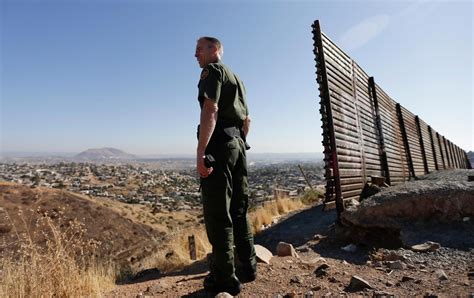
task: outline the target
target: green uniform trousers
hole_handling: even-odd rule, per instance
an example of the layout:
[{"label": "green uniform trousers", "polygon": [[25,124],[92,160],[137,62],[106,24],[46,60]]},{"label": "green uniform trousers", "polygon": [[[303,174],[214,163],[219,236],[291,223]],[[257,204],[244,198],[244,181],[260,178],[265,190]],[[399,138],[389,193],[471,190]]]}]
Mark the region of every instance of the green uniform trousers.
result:
[{"label": "green uniform trousers", "polygon": [[246,155],[244,141],[239,137],[234,137],[229,140],[215,144],[210,144],[206,150],[206,154],[212,154],[216,160],[212,174],[202,180],[202,198],[205,224],[208,238],[212,246],[212,259],[210,263],[210,269],[217,282],[224,283],[230,279],[235,278],[234,256],[233,249],[235,243],[238,259],[245,266],[256,266],[256,259],[253,236],[247,214],[249,197],[247,171]]}]

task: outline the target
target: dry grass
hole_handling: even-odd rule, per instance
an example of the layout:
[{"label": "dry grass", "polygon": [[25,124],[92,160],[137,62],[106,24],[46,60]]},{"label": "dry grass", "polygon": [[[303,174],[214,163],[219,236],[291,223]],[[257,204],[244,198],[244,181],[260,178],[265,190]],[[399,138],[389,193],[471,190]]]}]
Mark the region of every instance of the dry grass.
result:
[{"label": "dry grass", "polygon": [[[99,296],[114,285],[114,280],[124,272],[111,265],[103,266],[93,256],[100,253],[96,248],[103,249],[100,243],[86,239],[100,239],[101,233],[88,233],[100,227],[104,223],[94,221],[93,225],[83,218],[83,223],[73,220],[66,221],[67,216],[55,205],[51,195],[43,195],[44,189],[17,189],[12,186],[5,185],[10,200],[6,200],[7,192],[0,196],[6,202],[18,197],[18,202],[33,202],[28,206],[44,211],[25,209],[25,215],[18,216],[13,210],[19,209],[12,203],[4,208],[6,214],[14,215],[15,223],[11,218],[0,227],[5,230],[3,239],[14,240],[9,243],[0,243],[0,297]],[[203,224],[189,228],[196,221],[197,215],[186,212],[166,213],[153,215],[148,213],[145,206],[126,206],[122,208],[118,202],[106,201],[107,210],[115,210],[121,219],[127,218],[133,223],[137,222],[139,215],[144,222],[155,230],[167,231],[168,235],[166,243],[159,243],[162,248],[150,256],[140,260],[139,267],[131,268],[130,274],[149,268],[157,268],[164,272],[179,270],[192,263],[189,255],[188,236],[194,234],[198,260],[203,259],[211,250]],[[249,213],[254,232],[258,233],[264,226],[271,224],[274,218],[306,206],[298,199],[280,198]],[[62,193],[55,192],[62,203],[68,202],[67,208],[75,211],[75,215],[91,216],[92,210],[103,210],[87,205],[87,211],[82,203],[93,200],[65,200]],[[165,221],[172,227],[173,235],[169,234],[170,230],[166,230]],[[85,224],[89,224],[87,236],[85,230]],[[181,224],[187,222],[191,218],[185,229]],[[13,193],[20,190],[26,193]],[[57,213],[45,210],[58,210]],[[77,213],[84,208],[83,213]],[[31,221],[27,223],[25,218]]]},{"label": "dry grass", "polygon": [[195,236],[196,254],[197,260],[203,259],[211,250],[211,246],[208,241],[205,229],[203,225],[196,226],[198,227],[178,231],[166,246],[166,250],[161,250],[146,259],[142,262],[142,268],[159,268],[161,271],[166,272],[174,271],[182,269],[193,262],[190,257],[189,250],[189,243],[188,236],[193,235]]},{"label": "dry grass", "polygon": [[273,201],[265,202],[263,206],[250,213],[249,215],[253,230],[254,233],[258,233],[266,226],[272,223],[275,218],[279,216],[284,215],[292,211],[301,209],[307,206],[299,199],[282,198],[278,198]]},{"label": "dry grass", "polygon": [[[51,219],[61,217],[61,210],[58,214],[46,214],[37,221],[34,226],[28,226],[22,215],[23,222],[26,227],[26,233],[20,235],[14,226],[17,238],[16,243],[9,243],[10,247],[17,247],[14,250],[10,249],[8,254],[4,254],[0,260],[1,271],[0,276],[0,297],[50,297],[54,296],[65,297],[88,296],[100,296],[104,289],[112,288],[115,276],[112,266],[107,267],[99,265],[89,252],[93,252],[99,243],[92,241],[85,241],[82,237],[85,231],[83,225],[76,221],[58,223]],[[33,240],[40,237],[44,237],[43,246]]]},{"label": "dry grass", "polygon": [[[194,235],[196,244],[197,258],[199,260],[205,257],[211,250],[211,246],[208,241],[204,226],[202,225],[195,228],[178,231],[166,246],[167,250],[161,250],[146,259],[142,263],[142,268],[159,268],[161,271],[168,272],[182,269],[193,262],[190,258],[188,244],[189,246],[188,235]],[[265,203],[263,206],[248,214],[250,219],[254,233],[260,232],[263,226],[271,224],[274,218],[288,213],[292,211],[304,208],[306,205],[302,203],[300,199],[280,198],[277,200]]]}]

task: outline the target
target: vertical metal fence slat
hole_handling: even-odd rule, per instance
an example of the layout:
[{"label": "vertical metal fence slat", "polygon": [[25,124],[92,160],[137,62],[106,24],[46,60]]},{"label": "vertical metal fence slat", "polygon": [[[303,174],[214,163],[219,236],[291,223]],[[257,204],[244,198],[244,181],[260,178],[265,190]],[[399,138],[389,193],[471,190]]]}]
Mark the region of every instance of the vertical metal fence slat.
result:
[{"label": "vertical metal fence slat", "polygon": [[447,164],[448,168],[452,168],[451,161],[450,162],[450,157],[448,149],[446,140],[444,136],[441,138],[443,138],[443,142],[446,156]]},{"label": "vertical metal fence slat", "polygon": [[397,113],[399,120],[400,129],[402,133],[402,136],[405,148],[405,154],[406,154],[411,178],[415,178],[416,177],[414,169],[408,140],[403,117],[400,104],[398,103],[397,102],[396,107]]},{"label": "vertical metal fence slat", "polygon": [[424,170],[425,174],[429,173],[428,165],[427,161],[425,148],[424,145],[423,137],[420,125],[419,117],[417,116],[415,116],[415,122],[417,127],[417,131],[418,133],[420,146],[422,155]]},{"label": "vertical metal fence slat", "polygon": [[378,136],[378,141],[379,149],[381,153],[381,158],[382,176],[385,177],[387,185],[391,185],[390,174],[388,163],[386,150],[385,146],[383,129],[380,116],[379,105],[375,85],[374,77],[369,77],[369,84],[370,92],[374,105],[376,117],[376,125]]},{"label": "vertical metal fence slat", "polygon": [[351,79],[352,79],[353,96],[355,105],[357,130],[359,135],[358,142],[359,146],[359,150],[362,161],[362,179],[364,183],[367,182],[366,165],[366,156],[364,148],[364,139],[360,111],[361,108],[358,101],[357,92],[357,78],[355,72],[354,61],[351,61],[352,75]]},{"label": "vertical metal fence slat", "polygon": [[435,146],[433,138],[433,133],[431,127],[432,126],[428,126],[428,130],[430,138],[430,141],[432,149],[433,155],[435,166],[436,171],[440,170],[439,169],[437,157],[436,153]]},{"label": "vertical metal fence slat", "polygon": [[341,193],[341,189],[338,160],[335,136],[332,111],[331,102],[329,91],[328,80],[326,70],[326,66],[324,54],[320,24],[318,20],[313,23],[313,38],[315,42],[314,54],[317,58],[317,71],[321,77],[320,85],[321,106],[324,108],[327,115],[326,124],[327,132],[329,135],[329,150],[330,160],[329,162],[333,172],[331,177],[334,181],[335,199],[338,218],[344,209]]},{"label": "vertical metal fence slat", "polygon": [[441,140],[438,132],[436,132],[436,134],[437,138],[440,151],[443,167],[445,170],[447,167],[444,154],[443,151]]}]

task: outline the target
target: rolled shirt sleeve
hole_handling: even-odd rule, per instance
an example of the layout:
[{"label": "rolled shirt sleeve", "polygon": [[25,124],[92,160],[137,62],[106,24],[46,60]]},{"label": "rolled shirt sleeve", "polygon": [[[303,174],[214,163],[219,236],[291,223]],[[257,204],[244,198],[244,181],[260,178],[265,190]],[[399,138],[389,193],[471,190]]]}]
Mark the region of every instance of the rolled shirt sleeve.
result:
[{"label": "rolled shirt sleeve", "polygon": [[202,69],[201,78],[198,86],[199,88],[199,94],[198,99],[201,105],[201,107],[206,98],[218,103],[221,95],[222,79],[222,75],[220,71],[215,67],[211,64]]}]

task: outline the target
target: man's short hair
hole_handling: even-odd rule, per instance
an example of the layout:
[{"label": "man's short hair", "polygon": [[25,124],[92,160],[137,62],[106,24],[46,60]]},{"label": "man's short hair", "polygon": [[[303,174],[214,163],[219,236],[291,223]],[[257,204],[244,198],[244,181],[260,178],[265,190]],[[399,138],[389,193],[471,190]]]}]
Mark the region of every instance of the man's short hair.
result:
[{"label": "man's short hair", "polygon": [[218,39],[214,37],[204,36],[199,38],[198,41],[203,39],[211,43],[211,44],[216,46],[218,50],[218,52],[221,58],[223,55],[223,47],[222,43]]}]

